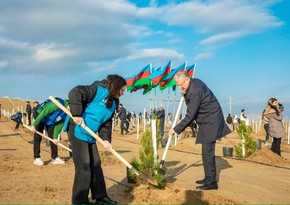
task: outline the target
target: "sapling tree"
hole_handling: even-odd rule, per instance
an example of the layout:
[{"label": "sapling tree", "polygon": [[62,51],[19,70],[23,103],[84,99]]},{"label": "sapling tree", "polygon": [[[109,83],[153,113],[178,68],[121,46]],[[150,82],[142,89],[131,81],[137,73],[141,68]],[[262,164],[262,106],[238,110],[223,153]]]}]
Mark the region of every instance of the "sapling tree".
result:
[{"label": "sapling tree", "polygon": [[251,137],[252,129],[250,126],[246,126],[244,121],[241,121],[239,125],[236,130],[238,134],[244,142],[244,146],[245,152],[243,157],[243,144],[241,143],[237,144],[239,145],[234,146],[234,149],[239,159],[240,158],[248,157],[256,151],[256,146],[255,142]]},{"label": "sapling tree", "polygon": [[[151,132],[147,130],[143,133],[143,134],[141,138],[141,147],[139,153],[139,157],[134,157],[131,161],[132,166],[133,166],[138,170],[146,174],[151,176],[156,180],[158,184],[157,188],[162,188],[164,185],[164,176],[161,172],[161,170],[157,163],[156,165],[154,162],[154,156],[152,139]],[[129,170],[128,177],[136,181],[138,179],[137,178],[134,173]]]}]

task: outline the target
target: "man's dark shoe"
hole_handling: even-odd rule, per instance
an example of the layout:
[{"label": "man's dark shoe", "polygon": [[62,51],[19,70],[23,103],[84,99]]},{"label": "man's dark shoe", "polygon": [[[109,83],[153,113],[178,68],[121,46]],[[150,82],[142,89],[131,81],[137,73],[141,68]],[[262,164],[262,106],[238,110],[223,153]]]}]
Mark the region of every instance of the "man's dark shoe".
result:
[{"label": "man's dark shoe", "polygon": [[205,184],[206,182],[206,180],[204,179],[200,180],[197,180],[196,183],[199,184]]},{"label": "man's dark shoe", "polygon": [[201,186],[197,186],[196,189],[199,190],[217,190],[218,189],[218,185],[217,184],[213,185],[209,185],[205,184]]},{"label": "man's dark shoe", "polygon": [[111,199],[107,196],[104,197],[96,199],[95,204],[117,204],[117,201],[115,201]]}]

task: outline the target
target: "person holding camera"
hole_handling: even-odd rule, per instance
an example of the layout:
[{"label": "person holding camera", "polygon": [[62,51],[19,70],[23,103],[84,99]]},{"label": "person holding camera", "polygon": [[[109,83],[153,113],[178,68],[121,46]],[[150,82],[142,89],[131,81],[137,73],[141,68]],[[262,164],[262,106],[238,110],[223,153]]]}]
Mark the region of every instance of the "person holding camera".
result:
[{"label": "person holding camera", "polygon": [[264,116],[268,118],[269,119],[268,124],[269,122],[269,133],[272,138],[273,138],[273,142],[271,148],[272,151],[277,154],[281,156],[281,148],[280,150],[281,143],[281,139],[285,137],[284,130],[282,122],[283,118],[282,111],[283,113],[284,108],[283,104],[280,102],[275,98],[270,98],[268,102],[268,106],[265,111]]}]

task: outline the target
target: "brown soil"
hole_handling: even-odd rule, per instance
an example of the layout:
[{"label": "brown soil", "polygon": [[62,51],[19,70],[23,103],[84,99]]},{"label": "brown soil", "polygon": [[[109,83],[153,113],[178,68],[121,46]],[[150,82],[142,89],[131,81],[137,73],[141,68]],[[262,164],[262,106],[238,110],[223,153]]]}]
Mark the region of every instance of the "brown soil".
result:
[{"label": "brown soil", "polygon": [[[102,161],[103,168],[109,196],[122,204],[241,204],[290,204],[290,146],[283,140],[282,149],[282,157],[275,154],[262,144],[263,148],[245,160],[239,160],[234,157],[227,158],[223,157],[222,150],[223,146],[233,146],[241,141],[236,133],[232,133],[216,144],[216,152],[217,176],[219,183],[219,189],[212,191],[197,191],[195,181],[203,178],[203,170],[201,158],[201,145],[195,145],[195,139],[189,136],[178,141],[176,148],[172,142],[165,160],[166,176],[166,185],[164,189],[159,190],[147,185],[128,184],[126,177],[126,167],[114,156],[106,151],[98,144]],[[67,162],[63,165],[51,165],[50,150],[43,141],[41,148],[41,157],[45,164],[44,166],[37,166],[33,164],[33,154],[32,133],[22,128],[17,131],[13,130],[15,123],[3,118],[0,121],[0,182],[0,204],[69,204],[71,200],[71,193],[74,174],[74,168],[72,160],[66,150],[59,148],[59,156]],[[136,137],[136,129],[130,131],[129,135],[120,135],[117,125],[113,134],[113,148],[129,162],[133,156],[138,156],[140,144]],[[68,144],[67,135],[62,133],[62,142],[64,146]],[[160,159],[163,154],[163,148],[159,147],[158,153]],[[263,135],[252,135],[257,139],[263,139]]]},{"label": "brown soil", "polygon": [[170,204],[226,204],[238,204],[239,202],[232,200],[226,198],[214,192],[206,193],[208,194],[203,194],[203,192],[194,190],[187,190],[172,183],[168,183],[165,188],[161,190],[153,188],[147,185],[140,185],[134,188],[131,193],[132,195],[132,203],[135,204],[165,204],[163,203]]},{"label": "brown soil", "polygon": [[263,163],[268,164],[280,166],[290,166],[290,162],[286,160],[280,156],[273,152],[269,149],[265,147],[265,148],[259,150],[247,158],[247,160]]},{"label": "brown soil", "polygon": [[112,156],[108,156],[111,154],[105,151],[100,151],[99,153],[103,167],[104,166],[116,165],[121,164],[121,161],[120,161],[116,158]]}]

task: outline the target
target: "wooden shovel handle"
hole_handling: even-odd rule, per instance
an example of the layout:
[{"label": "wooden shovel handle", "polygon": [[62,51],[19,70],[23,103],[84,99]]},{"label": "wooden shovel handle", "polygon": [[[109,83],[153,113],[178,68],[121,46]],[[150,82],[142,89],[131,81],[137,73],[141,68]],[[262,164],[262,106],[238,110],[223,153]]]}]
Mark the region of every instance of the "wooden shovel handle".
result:
[{"label": "wooden shovel handle", "polygon": [[[113,149],[111,148],[110,150],[112,154],[116,157],[124,164],[130,169],[134,170],[135,173],[135,174],[139,176],[140,175],[138,171],[135,171],[137,169],[132,169],[133,166],[118,153]],[[73,117],[70,111],[65,107],[58,101],[53,97],[51,96],[49,96],[49,99],[63,111],[69,116],[72,118],[74,118]],[[107,146],[107,144],[95,133],[88,127],[84,124],[80,125],[91,135],[100,143],[104,146]]]},{"label": "wooden shovel handle", "polygon": [[[165,149],[164,150],[162,158],[160,162],[161,167],[160,165],[161,169],[163,165],[165,161],[165,160],[169,147],[171,141],[172,135],[169,135],[168,138]],[[173,122],[172,127],[173,129],[176,126],[180,111],[184,100],[184,96],[181,96],[178,108]]]},{"label": "wooden shovel handle", "polygon": [[[36,131],[37,134],[47,139],[52,142],[53,142],[53,140],[40,132]],[[57,145],[65,149],[70,152],[72,152],[72,150],[64,145],[60,143],[57,143]],[[23,126],[31,131],[31,127],[27,126],[28,125],[23,124]]]}]

